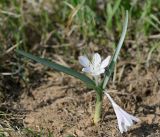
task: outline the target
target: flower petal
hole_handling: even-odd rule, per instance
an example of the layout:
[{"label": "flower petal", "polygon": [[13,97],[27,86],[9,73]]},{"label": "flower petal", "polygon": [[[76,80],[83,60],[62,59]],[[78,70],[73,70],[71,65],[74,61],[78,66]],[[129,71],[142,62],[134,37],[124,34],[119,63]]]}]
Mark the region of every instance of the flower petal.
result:
[{"label": "flower petal", "polygon": [[128,113],[121,108],[121,110],[120,110],[123,114],[124,115],[129,118],[130,118],[131,122],[129,122],[133,124],[133,121],[137,122],[141,121],[139,119],[132,115]]},{"label": "flower petal", "polygon": [[125,114],[129,114],[128,113],[124,111],[121,107],[117,106],[119,107],[119,110],[118,110],[121,115],[123,118],[123,120],[126,126],[130,126],[133,125],[133,122],[130,116],[129,116]]},{"label": "flower petal", "polygon": [[105,72],[105,69],[99,69],[98,74],[99,72],[99,75]]},{"label": "flower petal", "polygon": [[89,59],[85,56],[80,56],[79,59],[80,64],[85,67],[88,67],[90,63]]},{"label": "flower petal", "polygon": [[99,69],[97,70],[93,70],[92,73],[93,76],[97,76],[105,72],[105,69]]},{"label": "flower petal", "polygon": [[101,64],[101,68],[104,68],[108,66],[111,58],[111,56],[108,56],[107,58],[103,60]]},{"label": "flower petal", "polygon": [[121,133],[126,132],[129,126],[131,126],[133,124],[132,119],[129,118],[131,117],[125,117],[127,116],[123,114],[120,107],[116,104],[113,104],[113,108],[115,112],[117,118],[118,124],[119,129]]},{"label": "flower petal", "polygon": [[96,52],[93,56],[92,63],[94,67],[95,65],[95,67],[99,65],[100,65],[101,61],[101,58],[99,54],[97,53]]},{"label": "flower petal", "polygon": [[93,71],[92,70],[90,67],[85,67],[87,68],[83,68],[82,71],[85,72],[89,73]]},{"label": "flower petal", "polygon": [[125,132],[129,129],[127,128],[131,126],[134,124],[134,121],[138,122],[141,121],[137,118],[131,115],[125,111],[118,105],[117,105],[111,97],[106,91],[105,93],[110,101],[116,114],[118,123],[118,126],[121,133]]},{"label": "flower petal", "polygon": [[114,105],[113,104],[113,108],[116,114],[117,119],[118,123],[118,126],[121,133],[123,133],[124,129],[124,124],[122,123],[123,119],[123,116],[122,118],[121,113],[120,115],[118,111],[115,111]]}]

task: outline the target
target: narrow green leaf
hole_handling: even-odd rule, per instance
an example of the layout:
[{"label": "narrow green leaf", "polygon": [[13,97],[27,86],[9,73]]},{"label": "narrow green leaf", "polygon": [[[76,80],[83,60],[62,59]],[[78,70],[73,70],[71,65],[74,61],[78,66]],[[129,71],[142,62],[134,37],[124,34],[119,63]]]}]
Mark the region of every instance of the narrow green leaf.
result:
[{"label": "narrow green leaf", "polygon": [[117,60],[117,58],[118,56],[123,43],[127,30],[128,22],[128,11],[126,11],[126,15],[124,25],[123,24],[123,29],[119,42],[112,58],[111,62],[107,71],[106,70],[106,75],[104,79],[104,81],[102,87],[104,90],[106,86],[112,73],[114,69],[115,64]]},{"label": "narrow green leaf", "polygon": [[115,63],[116,61],[118,56],[121,48],[123,44],[127,30],[128,24],[128,11],[126,11],[126,15],[125,20],[123,27],[122,33],[118,44],[117,47],[117,48],[114,54],[113,59]]},{"label": "narrow green leaf", "polygon": [[49,67],[58,71],[63,72],[67,74],[77,78],[84,82],[85,83],[90,87],[95,88],[95,84],[93,80],[92,80],[88,77],[83,74],[76,71],[70,68],[68,68],[59,64],[58,64],[54,62],[49,61],[49,60],[38,57],[33,55],[29,53],[27,53],[21,50],[16,50],[17,53],[22,55],[35,61]]},{"label": "narrow green leaf", "polygon": [[102,89],[105,89],[106,86],[112,73],[113,73],[115,65],[115,62],[112,60],[108,68],[108,69],[105,74],[106,75],[103,82]]}]

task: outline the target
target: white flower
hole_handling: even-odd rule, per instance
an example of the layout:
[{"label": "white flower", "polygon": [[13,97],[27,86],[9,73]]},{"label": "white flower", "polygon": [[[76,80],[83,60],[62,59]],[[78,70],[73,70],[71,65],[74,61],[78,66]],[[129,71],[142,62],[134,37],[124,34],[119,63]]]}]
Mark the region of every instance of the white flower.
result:
[{"label": "white flower", "polygon": [[119,129],[121,133],[126,132],[130,126],[132,126],[134,123],[134,121],[137,122],[141,121],[137,118],[129,114],[125,111],[119,106],[118,106],[107,92],[105,92],[105,93],[110,101],[116,114],[118,122]]},{"label": "white flower", "polygon": [[92,61],[91,61],[85,56],[80,56],[79,59],[80,64],[84,67],[82,70],[84,72],[90,73],[91,75],[96,76],[97,76],[105,72],[105,68],[109,65],[109,63],[111,56],[109,56],[105,59],[102,61],[101,62],[101,58],[99,54],[97,53],[96,52],[93,56]]}]

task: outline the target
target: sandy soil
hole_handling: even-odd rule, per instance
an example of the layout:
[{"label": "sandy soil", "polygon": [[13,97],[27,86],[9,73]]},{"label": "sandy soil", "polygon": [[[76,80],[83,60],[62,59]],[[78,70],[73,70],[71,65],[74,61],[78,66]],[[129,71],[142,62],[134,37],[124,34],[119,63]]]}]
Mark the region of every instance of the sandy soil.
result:
[{"label": "sandy soil", "polygon": [[[118,137],[122,136],[129,137],[159,137],[160,135],[160,79],[160,66],[152,64],[149,68],[144,68],[143,65],[139,65],[138,67],[133,64],[125,62],[121,62],[117,67],[117,74],[116,78],[118,82],[110,84],[109,89],[110,94],[116,101],[120,106],[130,113],[141,119],[141,122],[136,124],[126,133],[122,134],[118,130],[116,117],[110,104],[106,97],[104,97],[103,108],[102,121],[98,125],[94,125],[92,117],[94,113],[95,99],[95,95],[94,91],[88,89],[80,82],[71,77],[57,73],[53,73],[52,76],[47,76],[47,83],[38,85],[37,88],[30,90],[29,93],[23,93],[20,98],[20,102],[17,103],[17,105],[27,111],[27,113],[23,120],[24,125],[25,127],[34,129],[36,131],[44,130],[53,132],[55,137],[65,137],[70,134],[79,137]],[[124,66],[124,70],[122,74],[122,66]]]}]

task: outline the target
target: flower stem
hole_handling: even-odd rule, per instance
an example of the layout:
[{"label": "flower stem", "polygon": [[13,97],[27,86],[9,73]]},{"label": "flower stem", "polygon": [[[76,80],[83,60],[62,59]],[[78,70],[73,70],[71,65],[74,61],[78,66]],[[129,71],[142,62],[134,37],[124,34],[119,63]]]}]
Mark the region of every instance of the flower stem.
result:
[{"label": "flower stem", "polygon": [[94,122],[96,124],[100,121],[101,117],[102,105],[102,103],[103,99],[102,101],[103,92],[99,90],[100,91],[96,91],[96,104],[95,109]]}]

